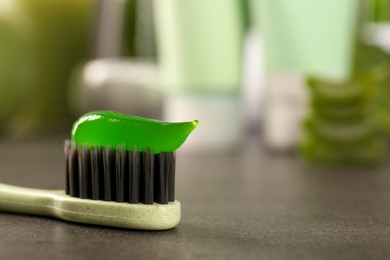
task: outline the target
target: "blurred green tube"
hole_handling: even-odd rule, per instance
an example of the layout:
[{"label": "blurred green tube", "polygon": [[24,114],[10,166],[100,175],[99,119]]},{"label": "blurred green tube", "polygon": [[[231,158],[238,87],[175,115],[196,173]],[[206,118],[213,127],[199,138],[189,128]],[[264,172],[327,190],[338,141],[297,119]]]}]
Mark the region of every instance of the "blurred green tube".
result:
[{"label": "blurred green tube", "polygon": [[68,116],[67,93],[68,78],[75,64],[89,57],[89,49],[90,25],[93,0],[1,0],[0,10],[0,68],[7,68],[6,72],[0,69],[0,92],[7,95],[0,95],[0,103],[7,102],[7,108],[0,106],[0,119],[12,116],[11,121],[21,121],[11,131],[23,131],[24,127],[31,127],[43,121],[54,121]]},{"label": "blurred green tube", "polygon": [[159,58],[164,77],[163,82],[171,92],[192,92],[233,93],[237,91],[241,81],[242,55],[242,50],[244,27],[243,13],[241,12],[242,4],[236,0],[155,0],[155,8],[158,44]]},{"label": "blurred green tube", "polygon": [[359,1],[353,0],[275,0],[250,0],[253,19],[255,25],[264,38],[265,46],[266,61],[268,68],[271,72],[289,71],[305,73],[319,76],[341,78],[348,78],[351,70],[351,63],[353,52]]}]

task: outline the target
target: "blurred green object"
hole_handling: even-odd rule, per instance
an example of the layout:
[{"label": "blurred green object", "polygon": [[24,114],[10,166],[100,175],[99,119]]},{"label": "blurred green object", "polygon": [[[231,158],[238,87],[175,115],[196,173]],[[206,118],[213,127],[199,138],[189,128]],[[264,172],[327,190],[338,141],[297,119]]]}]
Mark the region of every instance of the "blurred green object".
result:
[{"label": "blurred green object", "polygon": [[374,93],[374,89],[372,86],[373,82],[366,76],[360,76],[356,78],[342,83],[327,82],[314,78],[308,78],[307,84],[311,98],[310,100],[311,112],[312,116],[322,118],[332,122],[340,121],[345,122],[355,121],[361,118],[365,118],[372,103]]},{"label": "blurred green object", "polygon": [[349,165],[350,163],[357,164],[377,163],[384,155],[386,148],[384,137],[390,141],[390,55],[376,47],[359,42],[357,45],[353,72],[350,80],[340,83],[334,83],[314,78],[309,78],[308,83],[311,99],[311,112],[303,125],[303,135],[301,149],[302,154],[311,161],[317,163]]},{"label": "blurred green object", "polygon": [[390,20],[390,0],[365,0],[365,5],[364,5],[366,13],[366,17],[368,21],[375,22],[389,22]]},{"label": "blurred green object", "polygon": [[126,0],[125,5],[125,12],[123,28],[122,35],[123,40],[122,41],[122,56],[125,56],[132,57],[136,55],[135,50],[135,44],[136,44],[134,40],[136,33],[136,25],[135,27],[136,19],[136,11],[137,1],[135,0]]},{"label": "blurred green object", "polygon": [[390,54],[376,47],[362,44],[361,48],[364,49],[360,52],[363,54],[358,57],[357,66],[359,66],[359,71],[356,73],[362,74],[366,73],[371,79],[374,85],[375,92],[374,93],[374,100],[372,106],[372,112],[369,118],[370,122],[378,133],[390,140]]},{"label": "blurred green object", "polygon": [[371,82],[359,76],[353,80],[342,83],[331,83],[314,79],[309,79],[308,83],[311,96],[311,111],[303,125],[303,135],[300,150],[304,157],[310,161],[317,164],[335,164],[339,165],[362,164],[372,164],[378,161],[383,153],[384,148],[378,136],[375,135],[374,126],[369,122],[369,117],[372,112],[373,96],[372,92],[375,85],[368,83]]},{"label": "blurred green object", "polygon": [[314,78],[308,78],[308,86],[310,90],[312,101],[311,100],[312,105],[320,109],[323,108],[328,108],[330,105],[339,107],[355,105],[358,104],[363,106],[367,104],[371,101],[372,97],[372,88],[367,87],[367,84],[369,84],[368,79],[361,78],[357,80],[347,81],[341,84],[339,83],[325,82],[318,80]]},{"label": "blurred green object", "polygon": [[384,145],[379,139],[374,139],[351,146],[343,145],[339,146],[331,145],[316,138],[311,138],[310,136],[306,136],[300,147],[301,154],[312,163],[319,165],[327,165],[350,166],[359,165],[357,166],[366,165],[375,165],[383,155]]},{"label": "blurred green object", "polygon": [[67,91],[68,78],[74,65],[89,57],[89,33],[93,0],[1,0],[0,7],[0,93],[0,128],[4,128],[4,123],[10,128],[6,130],[13,133],[20,132],[26,132],[39,127],[42,122],[51,121],[59,121],[68,116]]},{"label": "blurred green object", "polygon": [[[132,57],[138,60],[139,58],[144,60],[155,61],[157,57],[156,48],[155,32],[153,0],[109,0],[119,2],[118,5],[123,8],[124,16],[118,22],[121,30],[120,57]],[[110,31],[111,28],[108,28],[100,21],[102,10],[99,10],[100,15],[96,20],[96,28],[100,33],[104,30]],[[105,35],[101,38],[110,37],[110,35]],[[103,56],[106,58],[110,58],[112,56]],[[98,56],[92,58],[103,58]],[[98,0],[104,3],[105,0]],[[96,41],[92,44],[96,45]],[[117,55],[115,55],[116,59]]]},{"label": "blurred green object", "polygon": [[32,66],[31,50],[28,42],[30,39],[28,22],[16,9],[16,3],[12,0],[2,0],[0,3],[0,94],[0,131],[2,122],[15,115],[16,111],[26,101],[25,97],[30,94],[30,89],[29,82],[31,82],[32,74],[30,70]]},{"label": "blurred green object", "polygon": [[373,130],[367,122],[362,120],[357,120],[350,122],[333,122],[328,120],[324,120],[319,117],[311,117],[304,122],[304,128],[310,132],[312,138],[315,138],[321,141],[330,145],[340,146],[347,145],[359,145],[363,143],[372,138],[373,134]]}]

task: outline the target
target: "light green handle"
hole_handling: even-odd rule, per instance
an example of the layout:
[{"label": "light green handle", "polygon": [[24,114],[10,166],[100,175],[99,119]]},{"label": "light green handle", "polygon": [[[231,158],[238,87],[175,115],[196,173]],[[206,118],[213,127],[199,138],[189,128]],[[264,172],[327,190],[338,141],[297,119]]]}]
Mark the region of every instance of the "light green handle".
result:
[{"label": "light green handle", "polygon": [[159,204],[155,203],[151,205],[139,204],[133,204],[74,198],[67,195],[62,191],[56,190],[44,190],[25,188],[2,184],[0,184],[0,211],[49,216],[73,222],[127,228],[149,230],[163,230],[173,228],[179,224],[181,216],[181,211],[180,202],[176,201],[165,204]]}]

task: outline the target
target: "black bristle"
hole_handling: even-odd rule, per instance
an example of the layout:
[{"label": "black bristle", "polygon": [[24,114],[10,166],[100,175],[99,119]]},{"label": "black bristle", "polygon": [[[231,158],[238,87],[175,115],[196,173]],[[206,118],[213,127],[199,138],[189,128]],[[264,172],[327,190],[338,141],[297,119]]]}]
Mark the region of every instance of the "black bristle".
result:
[{"label": "black bristle", "polygon": [[78,197],[80,196],[79,189],[79,171],[78,150],[76,146],[72,144],[70,148],[71,149],[66,150],[70,153],[67,155],[68,161],[69,183],[69,190],[70,194],[69,195],[74,197]]},{"label": "black bristle", "polygon": [[170,152],[155,154],[150,150],[143,152],[139,152],[135,150],[129,151],[122,146],[113,149],[109,147],[102,148],[97,146],[89,147],[85,145],[78,147],[71,141],[66,141],[64,145],[66,166],[66,193],[73,197],[88,199],[123,202],[134,204],[140,203],[147,204],[159,203],[164,204],[175,200],[174,186],[175,180],[175,154]]},{"label": "black bristle", "polygon": [[79,151],[79,184],[80,198],[86,199],[87,198],[91,198],[92,191],[91,186],[92,188],[92,181],[91,183],[92,178],[91,173],[90,156],[89,149],[87,145],[83,145],[83,146]]},{"label": "black bristle", "polygon": [[153,203],[153,199],[154,187],[153,188],[154,180],[154,154],[149,150],[146,151],[142,153],[141,154],[141,169],[143,169],[140,180],[140,202],[144,204],[151,204]]},{"label": "black bristle", "polygon": [[166,170],[166,153],[161,153],[155,156],[155,165],[154,186],[154,199],[157,203],[164,204],[168,203],[168,197],[166,185],[167,181],[166,177],[165,177],[167,173]]},{"label": "black bristle", "polygon": [[128,193],[128,181],[128,161],[127,152],[124,147],[118,147],[116,150],[116,159],[115,190],[116,194],[115,199],[115,201],[120,202],[125,202],[128,196],[127,197]]},{"label": "black bristle", "polygon": [[109,147],[108,147],[104,149],[103,154],[104,176],[104,193],[103,200],[107,201],[111,201],[115,200],[114,192],[115,190],[115,181],[114,177],[115,169],[115,155],[113,150]]},{"label": "black bristle", "polygon": [[176,158],[174,153],[169,153],[167,159],[166,167],[167,169],[167,177],[166,175],[168,182],[167,180],[168,186],[168,201],[174,201],[175,199],[175,172]]},{"label": "black bristle", "polygon": [[64,144],[65,158],[65,182],[66,184],[65,189],[65,193],[68,195],[70,195],[70,191],[69,176],[70,172],[69,171],[69,157],[70,151],[69,151],[71,147],[71,142],[67,140]]},{"label": "black bristle", "polygon": [[92,148],[90,152],[91,154],[90,158],[91,162],[91,172],[92,180],[91,178],[92,186],[92,193],[91,198],[95,200],[103,199],[104,182],[103,175],[104,168],[103,167],[102,151],[100,147],[96,146]]},{"label": "black bristle", "polygon": [[140,163],[139,152],[135,151],[131,151],[128,153],[129,169],[129,202],[134,204],[135,203],[139,203],[140,199],[139,200],[140,187],[139,189],[140,183]]}]

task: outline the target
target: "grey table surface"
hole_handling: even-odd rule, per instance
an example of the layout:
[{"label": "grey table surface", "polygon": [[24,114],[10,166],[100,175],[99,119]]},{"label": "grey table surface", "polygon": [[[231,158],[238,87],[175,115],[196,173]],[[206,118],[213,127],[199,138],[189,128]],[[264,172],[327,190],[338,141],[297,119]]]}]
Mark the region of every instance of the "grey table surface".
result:
[{"label": "grey table surface", "polygon": [[[390,252],[390,166],[382,166],[377,168],[340,170],[330,169],[315,169],[306,166],[291,156],[270,156],[255,149],[245,149],[241,152],[233,154],[178,154],[177,173],[177,198],[182,202],[182,221],[178,227],[169,231],[151,232],[127,230],[69,223],[54,219],[0,212],[0,259],[282,259],[389,259]],[[39,188],[58,189],[64,186],[62,140],[54,140],[20,143],[0,142],[0,182]]]}]

